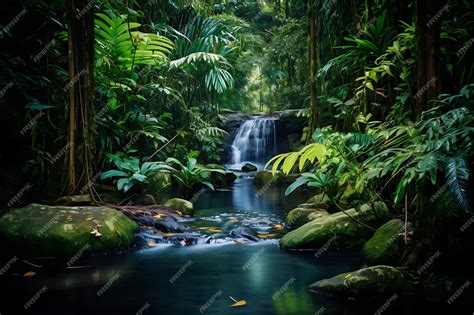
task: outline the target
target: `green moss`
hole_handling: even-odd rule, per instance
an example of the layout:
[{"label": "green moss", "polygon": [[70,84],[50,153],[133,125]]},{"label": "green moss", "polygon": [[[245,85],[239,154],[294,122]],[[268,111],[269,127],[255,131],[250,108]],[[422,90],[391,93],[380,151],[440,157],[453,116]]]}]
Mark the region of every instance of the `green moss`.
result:
[{"label": "green moss", "polygon": [[341,274],[329,279],[323,279],[311,285],[310,290],[314,292],[337,296],[359,298],[371,298],[389,295],[396,293],[401,294],[411,290],[412,285],[405,278],[400,271],[390,266],[379,265]]},{"label": "green moss", "polygon": [[177,198],[173,198],[169,200],[163,205],[173,208],[178,209],[182,213],[185,215],[194,215],[194,210],[193,205],[191,202],[184,199]]},{"label": "green moss", "polygon": [[[292,210],[287,214],[286,221],[287,224],[292,227],[299,227],[315,219],[323,217],[329,215],[328,211],[321,209],[315,209],[303,207],[299,207]],[[303,206],[305,205],[300,205]]]},{"label": "green moss", "polygon": [[[38,204],[31,204],[23,208],[13,210],[0,217],[0,238],[6,249],[13,254],[32,256],[46,256],[69,257],[74,255],[81,251],[85,253],[92,253],[105,252],[122,249],[132,245],[134,237],[134,233],[138,231],[138,225],[116,210],[100,207],[79,207],[49,206]],[[101,225],[98,229],[103,236],[97,237],[90,233],[96,225]]]},{"label": "green moss", "polygon": [[365,257],[368,263],[375,264],[381,264],[396,265],[398,262],[403,252],[403,248],[398,238],[398,234],[401,232],[404,222],[398,219],[393,219],[382,225],[364,245],[362,251],[363,256]]},{"label": "green moss", "polygon": [[[343,212],[336,213],[313,220],[294,230],[285,235],[280,241],[282,248],[290,249],[313,248],[319,248],[335,235],[337,235],[337,245],[343,247],[353,247],[362,245],[372,234],[370,230],[356,222]],[[371,226],[375,227],[379,226],[382,221],[375,214],[371,206],[367,205],[362,207],[358,210],[354,209],[350,209],[345,212],[351,216]]]}]

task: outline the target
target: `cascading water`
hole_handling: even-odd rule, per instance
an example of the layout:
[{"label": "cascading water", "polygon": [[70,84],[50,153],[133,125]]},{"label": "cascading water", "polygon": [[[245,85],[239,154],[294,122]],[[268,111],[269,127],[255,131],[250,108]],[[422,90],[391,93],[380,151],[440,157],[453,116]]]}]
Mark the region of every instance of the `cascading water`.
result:
[{"label": "cascading water", "polygon": [[251,119],[246,121],[241,125],[233,142],[231,147],[232,151],[232,160],[230,168],[234,169],[238,169],[247,162],[254,164],[260,169],[263,168],[264,164],[273,156],[277,154],[276,118],[268,117],[254,117]]}]

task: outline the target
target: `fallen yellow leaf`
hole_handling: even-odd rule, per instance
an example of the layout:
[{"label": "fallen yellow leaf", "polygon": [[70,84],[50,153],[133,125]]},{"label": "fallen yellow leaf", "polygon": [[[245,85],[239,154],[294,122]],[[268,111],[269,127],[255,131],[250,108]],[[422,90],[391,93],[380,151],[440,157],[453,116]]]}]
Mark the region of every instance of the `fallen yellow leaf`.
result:
[{"label": "fallen yellow leaf", "polygon": [[177,210],[176,213],[181,216],[184,214],[180,211],[178,210]]},{"label": "fallen yellow leaf", "polygon": [[257,234],[257,238],[258,237],[262,239],[266,239],[267,237],[267,235],[263,235]]},{"label": "fallen yellow leaf", "polygon": [[96,218],[92,216],[93,217],[89,217],[85,218],[85,220],[90,221],[94,220]]},{"label": "fallen yellow leaf", "polygon": [[163,234],[162,235],[162,236],[166,237],[170,237],[175,235],[171,233],[165,233]]},{"label": "fallen yellow leaf", "polygon": [[148,247],[156,247],[156,243],[153,242],[149,242],[147,243]]},{"label": "fallen yellow leaf", "polygon": [[36,275],[36,272],[30,271],[28,272],[27,272],[22,276],[27,277],[32,277]]},{"label": "fallen yellow leaf", "polygon": [[265,236],[268,238],[272,238],[277,236],[277,234],[269,234]]},{"label": "fallen yellow leaf", "polygon": [[222,232],[222,230],[216,229],[209,229],[209,231],[214,233],[218,233]]}]

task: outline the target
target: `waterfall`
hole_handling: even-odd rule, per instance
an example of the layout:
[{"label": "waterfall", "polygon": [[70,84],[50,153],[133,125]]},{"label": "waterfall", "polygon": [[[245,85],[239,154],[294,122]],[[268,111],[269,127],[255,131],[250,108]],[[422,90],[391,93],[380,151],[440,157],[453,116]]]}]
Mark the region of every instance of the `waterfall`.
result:
[{"label": "waterfall", "polygon": [[246,121],[241,125],[231,146],[232,152],[232,162],[229,168],[238,169],[247,162],[254,164],[261,169],[269,159],[277,153],[276,128],[275,121],[278,119],[270,117],[254,117],[251,119]]}]

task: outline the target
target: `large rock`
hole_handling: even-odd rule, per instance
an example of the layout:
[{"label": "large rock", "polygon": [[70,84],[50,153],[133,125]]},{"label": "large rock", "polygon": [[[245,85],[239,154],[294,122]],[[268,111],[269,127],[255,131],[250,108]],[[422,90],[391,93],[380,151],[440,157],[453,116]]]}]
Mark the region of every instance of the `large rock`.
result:
[{"label": "large rock", "polygon": [[194,215],[194,210],[193,205],[191,202],[184,199],[177,198],[173,198],[169,200],[163,205],[165,206],[177,209],[183,214],[186,215],[190,215],[190,216]]},{"label": "large rock", "polygon": [[220,173],[216,172],[211,172],[206,176],[208,176],[208,180],[212,183],[214,187],[224,187],[230,185],[237,179],[237,175],[234,172],[228,171],[227,172],[224,166],[217,164],[208,164],[205,168],[212,169],[217,169],[225,171],[225,174]]},{"label": "large rock", "polygon": [[292,228],[296,228],[301,226],[315,219],[321,218],[329,215],[328,211],[321,209],[316,209],[303,207],[299,207],[292,210],[287,214],[286,219],[286,224]]},{"label": "large rock", "polygon": [[[103,253],[126,248],[133,244],[134,234],[139,228],[137,224],[120,212],[109,208],[88,206],[82,207],[50,206],[38,204],[30,204],[25,207],[13,210],[0,217],[0,240],[4,251],[19,255],[42,257],[46,256],[67,257],[73,256],[79,253]],[[95,227],[101,236],[90,234]]]},{"label": "large rock", "polygon": [[412,285],[404,276],[400,271],[390,266],[378,265],[338,275],[332,278],[321,280],[309,286],[310,289],[313,293],[337,297],[352,298],[359,298],[370,299],[379,297],[383,297],[395,294],[402,294],[411,291]]},{"label": "large rock", "polygon": [[[326,216],[324,216],[309,222],[285,235],[280,241],[281,247],[285,249],[310,249],[319,248],[325,244],[328,240],[337,235],[337,244],[341,247],[352,247],[361,245],[372,235],[372,231],[355,221],[343,212],[339,212]],[[354,218],[366,224],[375,228],[388,219],[389,214],[386,206],[376,202],[373,207],[367,204],[362,205],[359,210],[353,209],[346,210],[345,212]]]},{"label": "large rock", "polygon": [[400,234],[404,225],[403,220],[397,219],[392,219],[380,227],[368,241],[363,245],[362,253],[369,264],[378,264],[397,265],[403,253],[403,246],[399,237],[399,232]]},{"label": "large rock", "polygon": [[250,163],[246,163],[242,166],[241,170],[244,172],[253,172],[258,170],[257,166],[254,165]]}]

